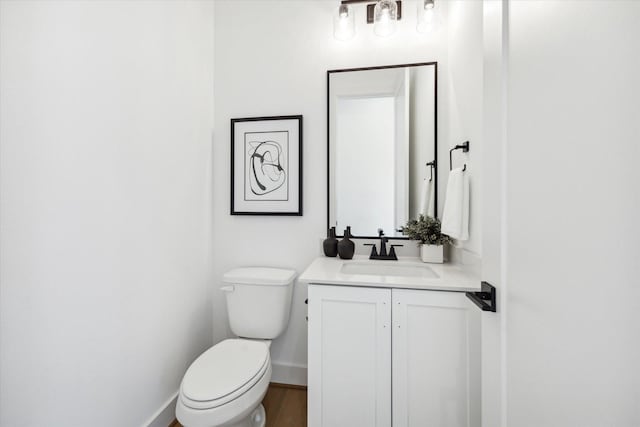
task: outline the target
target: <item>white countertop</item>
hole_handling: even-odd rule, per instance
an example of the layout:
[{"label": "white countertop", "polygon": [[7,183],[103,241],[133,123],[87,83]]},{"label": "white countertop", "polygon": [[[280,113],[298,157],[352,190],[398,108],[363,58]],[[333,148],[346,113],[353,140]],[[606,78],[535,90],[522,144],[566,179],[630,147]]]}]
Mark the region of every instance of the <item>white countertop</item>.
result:
[{"label": "white countertop", "polygon": [[[344,260],[337,258],[317,257],[297,279],[301,282],[312,284],[376,287],[450,291],[479,291],[481,287],[480,279],[472,267],[454,263],[434,264],[425,264],[417,258],[401,258],[397,261],[388,261],[370,260],[365,256],[357,256],[352,260]],[[385,266],[390,266],[389,270],[393,270],[393,266],[413,268],[427,268],[432,270],[433,277],[417,277],[386,274],[345,274],[342,266],[350,263],[357,267],[366,268],[366,265],[377,265],[383,270]]]}]

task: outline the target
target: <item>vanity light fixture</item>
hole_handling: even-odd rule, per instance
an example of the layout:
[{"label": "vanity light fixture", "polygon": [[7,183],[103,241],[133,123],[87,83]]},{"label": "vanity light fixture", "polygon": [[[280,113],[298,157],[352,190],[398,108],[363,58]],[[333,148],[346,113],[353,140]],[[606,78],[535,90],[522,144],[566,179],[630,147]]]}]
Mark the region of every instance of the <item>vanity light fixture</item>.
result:
[{"label": "vanity light fixture", "polygon": [[437,19],[435,9],[435,0],[418,0],[417,20],[417,24],[416,28],[418,32],[423,33],[427,33],[435,31],[437,23]]},{"label": "vanity light fixture", "polygon": [[392,0],[381,0],[374,6],[374,33],[379,36],[386,37],[394,33],[396,29],[396,23],[398,19],[398,9],[396,1]]},{"label": "vanity light fixture", "polygon": [[354,37],[355,33],[355,19],[354,12],[348,4],[342,3],[339,7],[337,15],[334,18],[334,38],[345,41]]},{"label": "vanity light fixture", "polygon": [[[355,9],[350,5],[360,3],[367,3],[366,14],[367,23],[373,24],[373,29],[375,34],[382,37],[387,37],[395,32],[397,21],[401,19],[402,11],[402,0],[379,0],[375,2],[372,0],[341,0],[337,13],[334,17],[334,38],[341,40],[349,40],[355,36]],[[417,19],[416,30],[420,33],[430,33],[437,30],[439,22],[436,0],[416,0],[417,6]]]},{"label": "vanity light fixture", "polygon": [[385,37],[391,35],[396,30],[396,22],[401,19],[402,11],[402,1],[386,0],[380,0],[376,2],[372,0],[342,0],[334,17],[334,38],[341,40],[350,40],[355,34],[355,12],[351,5],[357,3],[367,3],[367,13],[366,15],[367,23],[374,24],[374,33],[379,36]]}]

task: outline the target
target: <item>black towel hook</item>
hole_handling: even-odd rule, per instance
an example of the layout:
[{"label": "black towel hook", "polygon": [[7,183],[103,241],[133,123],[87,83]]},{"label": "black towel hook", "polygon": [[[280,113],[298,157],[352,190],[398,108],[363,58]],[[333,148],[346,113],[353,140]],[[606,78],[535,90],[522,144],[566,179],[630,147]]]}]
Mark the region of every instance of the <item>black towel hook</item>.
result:
[{"label": "black towel hook", "polygon": [[[451,149],[450,149],[449,153],[450,161],[450,172],[452,169],[452,152],[455,150],[461,149],[463,153],[464,152],[468,152],[469,150],[469,141],[465,141],[464,143],[456,145],[456,146]],[[466,172],[466,162],[462,170]]]},{"label": "black towel hook", "polygon": [[433,172],[436,164],[434,159],[430,162],[426,163],[427,164],[425,165],[430,167],[430,176],[429,181],[432,181],[433,179]]}]

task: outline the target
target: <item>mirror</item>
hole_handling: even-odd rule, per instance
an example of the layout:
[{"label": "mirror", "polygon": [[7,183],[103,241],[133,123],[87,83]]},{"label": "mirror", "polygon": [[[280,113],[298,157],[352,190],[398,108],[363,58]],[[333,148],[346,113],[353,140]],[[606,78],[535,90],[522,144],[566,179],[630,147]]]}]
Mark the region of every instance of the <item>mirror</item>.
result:
[{"label": "mirror", "polygon": [[387,237],[402,238],[401,227],[421,213],[432,216],[437,216],[437,170],[435,161],[437,154],[437,62],[328,71],[328,227],[335,226],[338,235],[350,224],[354,236],[364,238],[377,237],[380,228]]}]

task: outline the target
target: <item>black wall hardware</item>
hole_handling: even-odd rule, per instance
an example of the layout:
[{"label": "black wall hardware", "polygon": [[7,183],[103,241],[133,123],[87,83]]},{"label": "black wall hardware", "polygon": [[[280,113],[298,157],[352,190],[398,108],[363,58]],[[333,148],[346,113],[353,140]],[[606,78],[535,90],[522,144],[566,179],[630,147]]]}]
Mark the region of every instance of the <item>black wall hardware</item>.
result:
[{"label": "black wall hardware", "polygon": [[496,312],[497,307],[496,304],[496,291],[495,287],[486,282],[482,281],[481,284],[481,291],[477,292],[465,292],[466,296],[484,311]]},{"label": "black wall hardware", "polygon": [[[452,170],[452,152],[455,150],[462,149],[462,152],[466,152],[465,153],[469,151],[469,141],[465,141],[464,143],[456,145],[456,146],[449,150],[450,164],[450,170]],[[464,164],[463,171],[467,170],[466,169],[466,164]]]},{"label": "black wall hardware", "polygon": [[430,167],[430,176],[429,181],[431,182],[433,179],[433,174],[436,163],[435,160],[430,161],[432,162],[425,163],[427,164],[425,165]]}]

